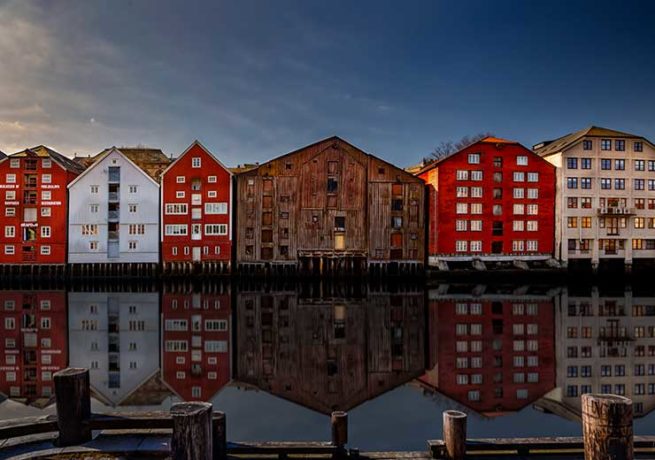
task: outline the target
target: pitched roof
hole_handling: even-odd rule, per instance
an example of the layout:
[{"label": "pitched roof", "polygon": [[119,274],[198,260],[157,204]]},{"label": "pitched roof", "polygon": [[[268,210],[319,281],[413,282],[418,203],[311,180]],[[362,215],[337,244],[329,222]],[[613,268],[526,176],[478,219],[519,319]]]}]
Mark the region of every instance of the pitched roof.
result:
[{"label": "pitched roof", "polygon": [[81,174],[68,184],[69,189],[73,186],[100,163],[102,160],[113,152],[116,152],[122,156],[148,179],[158,186],[159,186],[159,180],[148,173],[146,169],[140,165],[123,153],[122,149],[112,147],[93,157],[93,163],[81,173]]},{"label": "pitched roof", "polygon": [[7,157],[6,153],[5,155],[1,150],[0,153],[0,160],[1,160]]},{"label": "pitched roof", "polygon": [[222,168],[228,172],[232,175],[233,173],[231,169],[227,167],[211,152],[203,145],[197,140],[194,141],[185,151],[172,161],[170,159],[168,164],[164,170],[159,175],[163,175],[170,169],[194,147],[198,147],[202,150],[208,155]]},{"label": "pitched roof", "polygon": [[621,138],[625,138],[642,139],[649,143],[651,142],[641,136],[615,130],[594,126],[593,126],[568,134],[554,140],[546,141],[540,143],[533,146],[533,151],[543,157],[558,153],[581,141],[585,137]]},{"label": "pitched roof", "polygon": [[42,145],[34,147],[9,155],[11,157],[23,158],[30,156],[43,157],[41,158],[49,157],[65,169],[78,174],[82,172],[84,168],[76,162],[69,158],[45,146]]},{"label": "pitched roof", "polygon": [[84,168],[88,168],[109,151],[116,149],[118,150],[156,181],[158,182],[162,173],[172,161],[172,160],[165,155],[161,149],[147,148],[143,148],[139,147],[135,148],[120,147],[120,148],[113,147],[106,149],[94,156],[80,157],[76,157],[72,160],[84,166]]}]

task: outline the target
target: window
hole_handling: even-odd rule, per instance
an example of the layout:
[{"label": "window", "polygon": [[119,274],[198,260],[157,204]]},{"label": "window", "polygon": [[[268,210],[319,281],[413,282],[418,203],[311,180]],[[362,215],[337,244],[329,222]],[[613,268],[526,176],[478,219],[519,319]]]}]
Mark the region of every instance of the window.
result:
[{"label": "window", "polygon": [[516,159],[516,164],[520,166],[527,166],[528,164],[528,157],[526,156],[517,156]]},{"label": "window", "polygon": [[615,143],[615,150],[618,151],[625,151],[625,140],[616,140]]},{"label": "window", "polygon": [[523,172],[514,172],[513,174],[513,178],[514,182],[524,182],[525,178],[525,176]]},{"label": "window", "polygon": [[644,190],[645,188],[645,180],[643,179],[634,179],[634,190]]},{"label": "window", "polygon": [[470,231],[482,231],[482,220],[471,220],[470,223]]},{"label": "window", "polygon": [[524,231],[524,221],[519,220],[515,220],[514,222],[513,220],[513,231]]},{"label": "window", "polygon": [[611,149],[612,143],[610,139],[601,139],[601,150],[606,151],[610,151]]},{"label": "window", "polygon": [[528,172],[527,177],[527,181],[530,182],[538,182],[539,180],[539,173],[537,172]]},{"label": "window", "polygon": [[502,157],[494,157],[493,162],[494,167],[498,168],[502,167],[503,161],[502,162]]},{"label": "window", "polygon": [[137,211],[137,204],[128,204],[128,209],[130,213],[136,213]]},{"label": "window", "polygon": [[137,241],[131,240],[132,241],[128,241],[128,250],[136,250],[137,248]]},{"label": "window", "polygon": [[482,187],[471,187],[470,192],[471,190],[471,197],[476,198],[481,198],[483,194],[483,190]]},{"label": "window", "polygon": [[5,226],[5,231],[4,233],[6,238],[11,238],[15,237],[15,227],[13,226]]},{"label": "window", "polygon": [[176,198],[180,199],[181,198],[185,198],[185,192],[183,191],[176,191]]},{"label": "window", "polygon": [[567,158],[567,169],[578,169],[578,158]]},{"label": "window", "polygon": [[478,153],[473,153],[468,155],[468,163],[471,164],[479,164],[480,162],[480,154]]},{"label": "window", "polygon": [[512,251],[516,252],[520,252],[524,251],[524,241],[520,240],[514,240],[512,243]]},{"label": "window", "polygon": [[611,179],[609,178],[602,178],[600,179],[601,185],[601,189],[602,189],[606,190],[611,189]]},{"label": "window", "polygon": [[576,197],[568,197],[567,200],[567,208],[571,209],[575,209],[578,208],[578,198]]},{"label": "window", "polygon": [[527,207],[527,214],[530,215],[537,215],[538,213],[538,205],[536,204],[528,204]]},{"label": "window", "polygon": [[524,197],[524,193],[525,189],[521,188],[514,188],[513,191],[513,198],[518,199],[523,199]]},{"label": "window", "polygon": [[456,231],[467,231],[468,226],[466,220],[456,220]]},{"label": "window", "polygon": [[10,168],[20,168],[20,159],[16,159],[12,158],[10,161]]},{"label": "window", "polygon": [[145,224],[130,224],[128,227],[128,234],[133,235],[141,235],[145,234]]},{"label": "window", "polygon": [[468,187],[457,187],[456,190],[456,196],[459,198],[464,198],[468,197],[468,193],[469,189]]},{"label": "window", "polygon": [[476,240],[470,242],[470,251],[473,252],[481,252],[482,250],[482,241]]},{"label": "window", "polygon": [[503,176],[502,172],[494,172],[493,174],[493,178],[494,182],[498,183],[502,182],[503,178]]},{"label": "window", "polygon": [[52,180],[52,178],[51,174],[43,174],[41,178],[43,184],[50,184]]},{"label": "window", "polygon": [[466,241],[459,240],[457,241],[456,242],[456,252],[466,252],[468,248],[468,242]]},{"label": "window", "polygon": [[581,165],[581,169],[585,169],[588,170],[592,168],[592,159],[590,158],[581,158],[580,165]]},{"label": "window", "polygon": [[616,159],[615,162],[615,169],[618,170],[625,170],[625,160],[623,159]]},{"label": "window", "polygon": [[477,170],[475,171],[471,171],[471,180],[474,181],[482,181],[483,179],[483,172],[481,171]]},{"label": "window", "polygon": [[207,202],[209,203],[205,203],[205,213],[208,214],[227,214],[228,210],[228,206],[226,202],[212,203]]},{"label": "window", "polygon": [[185,224],[166,224],[165,227],[165,236],[184,236],[188,235],[188,226]]},{"label": "window", "polygon": [[538,231],[538,221],[527,221],[527,231],[534,232],[534,231]]},{"label": "window", "polygon": [[49,207],[42,207],[41,210],[41,216],[44,217],[50,217],[51,215],[51,208]]},{"label": "window", "polygon": [[9,184],[15,184],[16,182],[16,174],[6,174],[6,182]]},{"label": "window", "polygon": [[89,248],[91,251],[95,251],[98,250],[98,241],[90,241],[89,244]]},{"label": "window", "polygon": [[466,170],[457,170],[456,175],[456,179],[459,180],[468,180],[468,171]]},{"label": "window", "polygon": [[567,188],[570,189],[577,189],[578,187],[578,178],[576,177],[568,177],[567,180]]},{"label": "window", "polygon": [[459,214],[467,214],[468,212],[468,204],[466,203],[457,203],[456,206],[456,213]]},{"label": "window", "polygon": [[581,208],[585,209],[589,209],[592,208],[592,198],[590,197],[584,197],[580,199],[581,207]]},{"label": "window", "polygon": [[625,179],[619,178],[621,179],[617,178],[614,181],[614,186],[616,190],[624,190],[625,188]]},{"label": "window", "polygon": [[583,140],[583,150],[592,150],[593,143],[592,140]]},{"label": "window", "polygon": [[99,209],[99,205],[97,204],[91,204],[90,203],[89,208],[90,213],[98,213]]},{"label": "window", "polygon": [[186,180],[185,176],[176,176],[176,183],[185,183],[185,178]]},{"label": "window", "polygon": [[98,233],[98,225],[96,224],[83,224],[81,228],[82,232],[82,235],[88,236],[89,235],[97,235]]},{"label": "window", "polygon": [[227,224],[206,224],[205,227],[205,235],[227,235],[228,233],[228,228]]},{"label": "window", "polygon": [[90,188],[90,193],[95,194],[97,194],[99,190],[99,186],[97,185],[91,185]]},{"label": "window", "polygon": [[567,217],[567,227],[570,228],[577,228],[578,226],[578,218],[576,217]]},{"label": "window", "polygon": [[208,191],[208,198],[216,198],[217,196],[217,192],[215,191]]},{"label": "window", "polygon": [[208,176],[208,183],[216,183],[217,181],[217,176]]},{"label": "window", "polygon": [[592,187],[592,179],[590,178],[581,178],[580,181],[581,185],[581,189],[591,189]]},{"label": "window", "polygon": [[581,217],[581,228],[591,228],[592,226],[592,218],[590,217]]},{"label": "window", "polygon": [[8,207],[6,208],[5,209],[5,217],[15,217],[16,215],[16,208],[12,207]]},{"label": "window", "polygon": [[192,160],[192,168],[200,168],[201,166],[201,158],[199,157],[193,157]]},{"label": "window", "polygon": [[471,203],[470,208],[470,213],[473,214],[482,214],[482,203]]},{"label": "window", "polygon": [[40,254],[43,255],[50,255],[51,253],[51,247],[49,246],[41,246],[40,250]]},{"label": "window", "polygon": [[502,215],[502,205],[493,205],[492,212],[494,216],[498,216]]},{"label": "window", "polygon": [[513,214],[516,215],[522,215],[525,213],[524,210],[524,205],[522,204],[514,204],[513,207]]},{"label": "window", "polygon": [[14,190],[10,190],[5,192],[5,199],[8,201],[12,201],[16,199],[16,193]]},{"label": "window", "polygon": [[188,205],[185,203],[173,203],[171,204],[166,204],[165,209],[165,214],[170,215],[181,215],[188,214]]},{"label": "window", "polygon": [[634,167],[635,171],[645,171],[645,161],[643,160],[634,160]]},{"label": "window", "polygon": [[611,170],[611,159],[601,159],[601,169],[604,170]]},{"label": "window", "polygon": [[41,200],[44,201],[50,201],[51,199],[51,191],[42,191],[41,196]]}]

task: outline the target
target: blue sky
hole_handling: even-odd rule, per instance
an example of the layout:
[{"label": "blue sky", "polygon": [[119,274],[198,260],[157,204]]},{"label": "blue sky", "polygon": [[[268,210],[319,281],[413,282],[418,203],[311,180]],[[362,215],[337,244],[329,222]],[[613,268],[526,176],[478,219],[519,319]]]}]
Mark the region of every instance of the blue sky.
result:
[{"label": "blue sky", "polygon": [[593,124],[629,131],[655,139],[655,2],[643,1],[530,1],[526,0],[406,1],[196,1],[133,0],[135,1],[0,1],[0,150],[10,153],[35,144],[46,144],[67,155],[96,153],[111,145],[148,145],[177,156],[197,137],[226,164],[263,161],[336,133],[365,150],[403,166],[415,163],[440,142],[486,131],[530,145]]}]

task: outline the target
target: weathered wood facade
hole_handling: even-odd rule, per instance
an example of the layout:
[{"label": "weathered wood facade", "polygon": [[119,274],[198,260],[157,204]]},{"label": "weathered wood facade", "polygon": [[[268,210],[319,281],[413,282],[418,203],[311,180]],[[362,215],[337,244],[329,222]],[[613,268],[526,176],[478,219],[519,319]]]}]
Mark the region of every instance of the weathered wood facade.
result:
[{"label": "weathered wood facade", "polygon": [[237,263],[239,267],[287,265],[304,272],[320,274],[360,272],[394,263],[394,268],[410,271],[423,265],[424,257],[424,186],[421,180],[382,160],[366,153],[337,137],[331,137],[272,160],[237,176]]}]

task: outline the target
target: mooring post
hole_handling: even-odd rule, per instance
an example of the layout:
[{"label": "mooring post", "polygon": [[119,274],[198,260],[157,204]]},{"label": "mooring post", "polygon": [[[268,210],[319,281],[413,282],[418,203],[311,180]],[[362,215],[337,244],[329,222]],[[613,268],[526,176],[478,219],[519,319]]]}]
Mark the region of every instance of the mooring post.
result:
[{"label": "mooring post", "polygon": [[453,410],[448,410],[443,412],[443,435],[446,452],[446,458],[450,460],[464,460],[466,453],[467,420],[467,416],[464,412]]},{"label": "mooring post", "polygon": [[211,403],[197,402],[191,403],[178,403],[173,405],[171,409],[171,414],[173,422],[173,432],[171,442],[171,456],[172,460],[212,460],[213,453],[212,430],[212,407]]},{"label": "mooring post", "polygon": [[584,455],[586,460],[612,459],[617,460],[633,460],[634,456],[633,445],[633,405],[630,399],[622,396],[607,394],[582,394],[582,413],[584,448]]},{"label": "mooring post", "polygon": [[213,460],[225,460],[227,457],[227,445],[226,422],[226,416],[224,412],[213,412],[213,419],[212,433],[213,445]]},{"label": "mooring post", "polygon": [[341,411],[334,411],[331,415],[331,423],[332,443],[337,449],[336,458],[343,458],[345,455],[345,446],[348,442],[348,417],[347,412]]},{"label": "mooring post", "polygon": [[58,445],[63,447],[82,444],[93,439],[90,427],[91,408],[90,397],[90,382],[88,369],[76,368],[67,368],[54,374],[54,379],[58,429],[59,429]]}]

